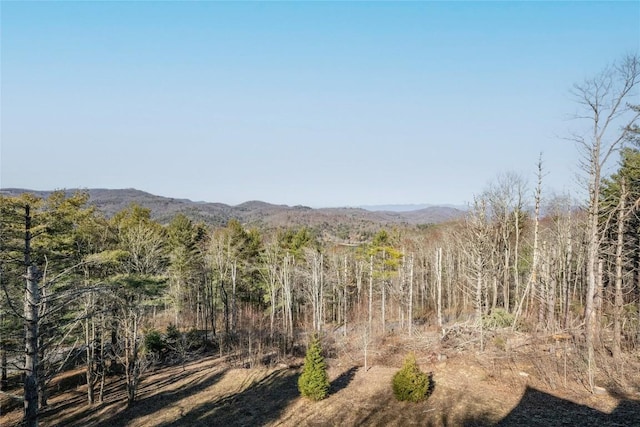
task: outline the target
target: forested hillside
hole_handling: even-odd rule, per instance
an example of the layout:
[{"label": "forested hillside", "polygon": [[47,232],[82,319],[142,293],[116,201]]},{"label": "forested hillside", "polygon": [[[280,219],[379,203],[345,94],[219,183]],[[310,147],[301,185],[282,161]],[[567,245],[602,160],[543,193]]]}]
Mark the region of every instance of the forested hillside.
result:
[{"label": "forested hillside", "polygon": [[[311,334],[322,336],[329,357],[346,351],[355,365],[370,367],[372,358],[381,363],[381,343],[390,337],[403,337],[406,347],[429,355],[424,335],[432,331],[440,342],[455,342],[461,352],[482,352],[491,347],[514,359],[517,342],[499,335],[517,332],[543,342],[547,357],[564,357],[564,375],[593,393],[603,386],[623,392],[640,388],[638,375],[628,367],[637,366],[640,347],[640,148],[638,144],[638,105],[627,104],[630,90],[638,85],[640,66],[635,56],[618,65],[622,84],[602,93],[589,84],[577,87],[595,136],[575,139],[585,168],[587,198],[578,210],[572,197],[544,194],[544,162],[540,161],[533,190],[521,176],[506,173],[487,185],[461,219],[445,222],[427,220],[418,214],[370,213],[357,209],[311,209],[303,207],[283,207],[254,202],[234,207],[165,199],[130,190],[136,204],[117,205],[123,193],[104,191],[66,193],[1,195],[0,200],[1,341],[0,348],[3,399],[24,399],[24,423],[33,426],[55,392],[52,381],[62,372],[81,367],[86,401],[90,405],[117,393],[130,409],[135,406],[141,381],[157,366],[179,365],[203,355],[272,365],[301,356]],[[620,156],[614,174],[607,175],[602,166]],[[349,343],[348,349],[332,345],[339,336]],[[122,390],[107,387],[116,378],[122,378]],[[24,381],[23,392],[14,383]]]},{"label": "forested hillside", "polygon": [[[255,227],[268,230],[281,227],[308,227],[323,235],[328,239],[343,241],[349,243],[364,241],[382,228],[411,225],[423,227],[456,219],[462,218],[464,211],[452,207],[432,206],[402,212],[392,211],[374,211],[357,208],[324,208],[314,209],[304,206],[294,206],[278,205],[257,201],[249,201],[236,206],[231,206],[221,203],[194,202],[186,199],[176,199],[153,195],[139,190],[131,189],[111,190],[106,189],[64,190],[66,197],[80,192],[87,195],[89,205],[96,207],[98,211],[108,218],[134,204],[149,210],[151,218],[164,225],[168,224],[176,214],[182,214],[194,222],[200,222],[210,226],[224,226],[232,219],[238,221],[247,227]],[[0,194],[7,196],[17,196],[27,193],[43,198],[50,196],[54,191],[33,191],[25,189],[8,189],[0,189]]]}]

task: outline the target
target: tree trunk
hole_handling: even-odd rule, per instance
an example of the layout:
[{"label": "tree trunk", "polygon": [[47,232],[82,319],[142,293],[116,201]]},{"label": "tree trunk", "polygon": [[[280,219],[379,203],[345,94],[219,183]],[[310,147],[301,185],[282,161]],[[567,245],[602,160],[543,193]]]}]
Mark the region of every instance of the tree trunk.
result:
[{"label": "tree trunk", "polygon": [[511,271],[510,262],[510,251],[508,247],[504,249],[504,255],[503,288],[503,307],[507,313],[509,311],[510,285],[509,281],[510,277],[510,269]]},{"label": "tree trunk", "polygon": [[[4,337],[0,336],[0,391],[7,391],[8,387],[7,364],[7,359],[6,342]],[[0,324],[4,324],[5,318],[4,308],[0,308]]]},{"label": "tree trunk", "polygon": [[0,391],[6,391],[8,388],[7,365],[7,355],[5,343],[1,339],[0,344],[1,348],[0,349],[0,362],[1,368]]},{"label": "tree trunk", "polygon": [[24,311],[25,325],[25,341],[26,345],[25,360],[24,403],[24,422],[26,426],[38,426],[38,373],[39,369],[38,354],[38,315],[39,291],[37,277],[37,269],[33,266],[28,266],[27,271],[27,280]]},{"label": "tree trunk", "polygon": [[563,326],[566,329],[569,323],[570,303],[570,294],[571,272],[572,248],[571,241],[567,241],[567,247],[566,260],[564,260],[564,267],[565,273],[563,276],[564,284],[563,293],[564,303]]},{"label": "tree trunk", "polygon": [[408,324],[409,336],[412,336],[413,314],[413,269],[414,259],[412,254],[410,259],[409,274],[409,291]]},{"label": "tree trunk", "polygon": [[[548,288],[547,297],[547,329],[553,332],[555,329],[555,310],[556,300],[557,276],[554,272],[552,275],[550,268],[550,261],[547,257],[544,267],[544,271],[545,279],[548,283],[547,290]],[[553,256],[555,259],[555,254],[556,250],[555,249],[551,251],[554,252]]]},{"label": "tree trunk", "polygon": [[436,253],[436,276],[437,298],[437,319],[438,325],[441,329],[443,325],[442,304],[442,248],[437,248]]},{"label": "tree trunk", "polygon": [[622,177],[621,184],[621,189],[620,200],[618,210],[618,222],[615,261],[615,286],[614,309],[614,336],[612,353],[615,361],[619,363],[621,354],[621,321],[623,306],[622,279],[623,273],[623,256],[624,237],[626,210],[625,202],[627,197],[625,181]]},{"label": "tree trunk", "polygon": [[30,258],[31,252],[31,223],[30,208],[27,204],[25,207],[25,239],[24,262],[27,268],[24,309],[25,347],[24,386],[24,417],[23,424],[27,427],[33,427],[38,425],[38,373],[39,369],[38,356],[38,337],[39,305],[40,299],[38,283],[38,279],[39,273],[34,265],[32,267]]},{"label": "tree trunk", "polygon": [[347,291],[348,285],[347,283],[348,279],[348,262],[346,254],[344,260],[344,268],[343,273],[344,271],[343,284],[343,293],[344,307],[343,305],[344,312],[343,316],[344,326],[344,337],[348,336],[347,335],[347,325],[348,303],[348,289]]},{"label": "tree trunk", "polygon": [[237,265],[234,259],[231,269],[232,285],[231,311],[231,330],[234,335],[237,328],[237,318],[238,316],[236,299],[237,281]]},{"label": "tree trunk", "polygon": [[477,320],[479,324],[480,330],[480,350],[483,351],[484,347],[483,327],[482,322],[483,324],[483,297],[482,262],[479,255],[475,259],[476,265],[476,291],[475,298],[476,314]]},{"label": "tree trunk", "polygon": [[386,331],[386,283],[385,270],[386,254],[386,250],[383,250],[383,261],[382,259],[383,277],[381,283],[381,314],[382,332],[385,333]]},{"label": "tree trunk", "polygon": [[516,326],[518,318],[521,314],[523,305],[527,298],[527,293],[531,293],[531,307],[535,303],[536,291],[538,254],[539,234],[540,210],[542,187],[542,179],[543,175],[542,170],[542,154],[540,156],[537,167],[537,183],[535,193],[534,225],[533,240],[532,263],[529,278],[522,296],[515,312],[514,321],[513,325]]},{"label": "tree trunk", "polygon": [[92,327],[93,321],[91,321],[91,326],[89,318],[84,321],[85,333],[86,359],[86,369],[87,391],[88,404],[91,405],[94,403],[94,383],[95,373],[94,369],[95,351],[95,327]]},{"label": "tree trunk", "polygon": [[372,315],[373,309],[372,311],[373,299],[373,254],[370,257],[370,263],[369,286],[369,290],[368,313],[368,330],[370,334],[372,325]]},{"label": "tree trunk", "polygon": [[[520,290],[520,278],[518,269],[519,259],[519,252],[520,230],[520,208],[514,213],[515,219],[515,235],[514,254],[513,271],[514,285],[515,295],[516,301],[519,296]],[[509,311],[511,306],[511,298],[509,298],[509,301],[507,305]]]}]

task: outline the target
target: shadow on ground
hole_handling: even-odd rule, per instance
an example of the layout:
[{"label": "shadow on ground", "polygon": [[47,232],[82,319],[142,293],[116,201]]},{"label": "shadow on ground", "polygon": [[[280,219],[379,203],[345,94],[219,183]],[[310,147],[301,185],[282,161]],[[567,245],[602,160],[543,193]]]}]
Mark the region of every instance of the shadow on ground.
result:
[{"label": "shadow on ground", "polygon": [[298,371],[280,370],[272,373],[255,384],[240,392],[220,399],[214,399],[206,403],[202,404],[183,414],[179,420],[158,424],[163,427],[202,426],[211,426],[215,425],[228,426],[239,426],[254,425],[257,419],[263,425],[278,419],[289,403],[299,396],[297,387]]},{"label": "shadow on ground", "polygon": [[[113,396],[110,402],[80,411],[64,418],[65,411],[85,401],[85,395],[77,392],[48,412],[42,425],[119,427],[131,424],[168,427],[189,426],[238,426],[261,425],[308,426],[401,426],[410,425],[433,426],[595,426],[602,427],[625,426],[640,426],[640,402],[620,396],[617,408],[610,414],[554,396],[531,387],[527,387],[517,405],[505,416],[503,411],[467,390],[455,389],[434,384],[431,397],[422,403],[397,402],[390,387],[380,387],[369,395],[366,378],[357,375],[358,367],[352,367],[340,374],[331,384],[331,395],[338,395],[316,403],[298,402],[294,412],[289,407],[299,396],[297,385],[300,370],[284,369],[274,371],[256,382],[249,374],[236,389],[240,391],[223,394],[211,393],[210,399],[202,398],[209,388],[220,382],[230,372],[224,369],[184,372],[180,373],[168,372],[143,385],[139,399],[133,408],[125,409],[125,396],[116,392],[115,387],[123,383],[111,384]],[[192,406],[184,405],[183,411],[163,418],[153,415],[185,399],[196,398],[198,403]],[[155,393],[171,384],[187,378],[193,379],[190,383],[175,390]],[[354,394],[351,389],[360,391]]]},{"label": "shadow on ground", "polygon": [[604,413],[590,407],[559,398],[531,387],[527,387],[518,405],[503,419],[497,425],[502,427],[521,426],[565,426],[569,425],[584,426],[640,426],[640,402],[631,400],[621,400],[616,409],[610,414]]},{"label": "shadow on ground", "polygon": [[341,374],[331,382],[329,394],[334,394],[338,392],[347,387],[354,377],[359,368],[355,366],[349,369]]},{"label": "shadow on ground", "polygon": [[[114,427],[127,425],[131,420],[143,417],[155,413],[171,404],[198,394],[215,384],[225,375],[226,370],[209,374],[205,373],[201,374],[197,380],[191,382],[189,386],[173,391],[155,394],[136,400],[132,408],[128,408],[112,418],[97,424],[98,427]],[[168,383],[179,381],[183,377],[193,376],[193,372],[185,372],[182,374],[172,378],[169,377],[159,383],[151,383],[141,390],[139,395],[143,397],[145,389],[152,389],[163,388]]]}]

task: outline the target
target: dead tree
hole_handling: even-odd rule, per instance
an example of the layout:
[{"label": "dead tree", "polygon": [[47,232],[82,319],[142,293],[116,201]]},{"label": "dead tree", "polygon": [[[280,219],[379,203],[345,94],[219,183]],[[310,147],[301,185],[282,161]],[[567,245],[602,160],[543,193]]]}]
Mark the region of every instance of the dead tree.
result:
[{"label": "dead tree", "polygon": [[600,201],[602,171],[612,154],[617,151],[628,138],[640,115],[640,110],[629,104],[628,99],[640,82],[640,59],[636,56],[627,56],[622,61],[606,68],[595,77],[575,85],[572,92],[583,113],[576,117],[587,121],[589,130],[585,133],[575,133],[571,138],[577,145],[581,155],[581,167],[587,174],[588,204],[588,233],[586,266],[587,272],[587,284],[584,314],[589,367],[588,372],[589,385],[593,391],[595,366],[594,355],[594,346],[599,336],[598,302],[602,293],[599,287],[598,266],[601,260],[601,249],[602,231],[599,225]]}]

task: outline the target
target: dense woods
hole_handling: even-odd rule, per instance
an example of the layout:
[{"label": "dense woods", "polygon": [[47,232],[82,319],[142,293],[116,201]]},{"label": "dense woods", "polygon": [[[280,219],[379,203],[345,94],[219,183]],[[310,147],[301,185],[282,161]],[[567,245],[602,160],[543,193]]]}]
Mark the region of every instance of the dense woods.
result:
[{"label": "dense woods", "polygon": [[[381,337],[398,333],[421,339],[417,331],[432,327],[445,336],[450,328],[464,325],[475,333],[478,351],[485,347],[484,331],[502,326],[534,334],[567,334],[586,354],[583,375],[590,388],[603,365],[622,368],[626,356],[640,349],[640,147],[637,120],[640,109],[629,101],[639,77],[638,58],[630,57],[574,90],[589,130],[574,138],[582,156],[587,200],[545,193],[543,157],[532,170],[533,186],[525,177],[512,173],[501,174],[475,197],[464,219],[436,225],[382,227],[364,243],[346,243],[349,239],[330,239],[313,227],[253,228],[232,219],[223,227],[209,225],[179,214],[166,223],[153,220],[150,211],[135,204],[108,217],[90,205],[88,196],[82,192],[69,196],[59,191],[43,199],[28,195],[0,198],[0,272],[1,276],[0,345],[2,388],[7,393],[11,376],[22,375],[25,391],[14,398],[24,398],[26,425],[36,425],[39,411],[47,406],[48,383],[56,374],[73,366],[85,366],[88,404],[104,399],[106,377],[123,376],[128,405],[135,404],[138,383],[152,364],[183,362],[190,354],[211,353],[255,360],[268,357],[275,361],[300,352],[312,334],[345,336],[360,345],[363,365]],[[604,171],[618,159],[612,175]]]}]

